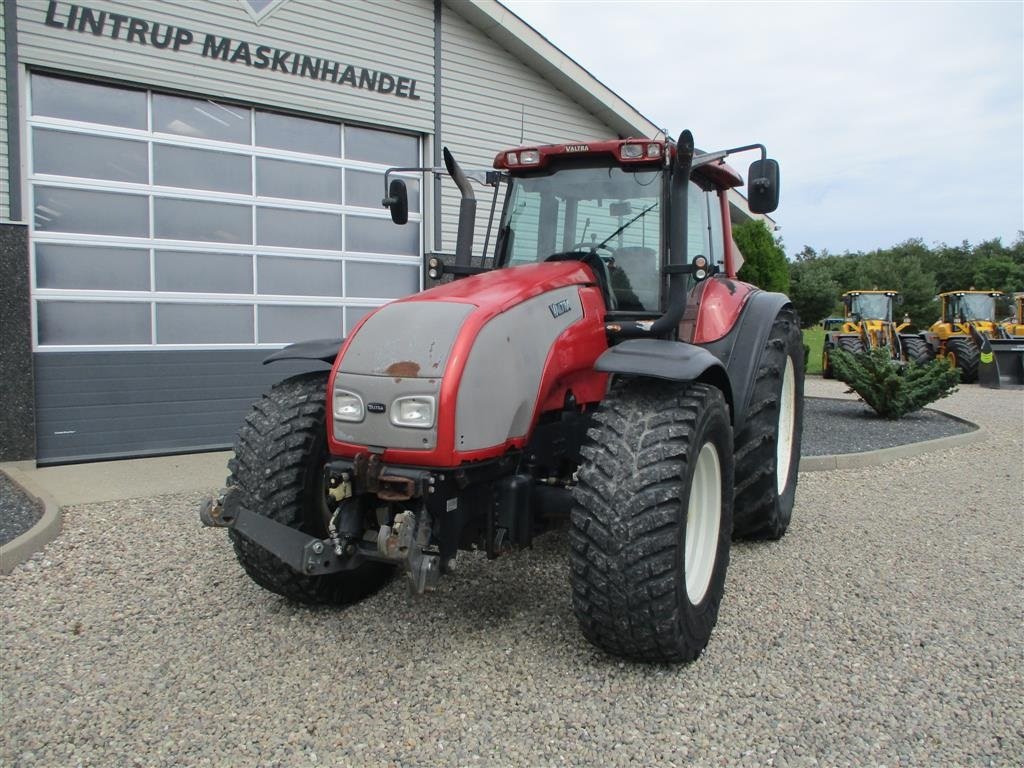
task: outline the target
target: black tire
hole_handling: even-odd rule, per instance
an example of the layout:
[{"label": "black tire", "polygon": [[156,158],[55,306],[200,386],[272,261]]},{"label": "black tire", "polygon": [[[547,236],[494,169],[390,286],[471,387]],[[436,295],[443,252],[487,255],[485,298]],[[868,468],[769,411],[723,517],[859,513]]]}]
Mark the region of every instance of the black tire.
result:
[{"label": "black tire", "polygon": [[931,349],[927,343],[922,339],[915,337],[911,337],[903,336],[901,340],[906,361],[920,365],[924,365],[930,362],[933,358]]},{"label": "black tire", "polygon": [[[734,535],[745,538],[777,540],[784,535],[791,521],[801,449],[804,379],[799,324],[796,311],[787,305],[776,317],[763,350],[744,423],[735,440],[736,454]],[[792,432],[789,440],[788,467],[780,463],[786,456],[780,456],[780,419],[788,420],[792,417]],[[791,364],[791,388],[783,391],[787,365]],[[839,339],[839,347],[846,348],[850,340],[860,345],[860,340],[852,337]],[[779,474],[786,476],[780,485]]]},{"label": "black tire", "polygon": [[[729,560],[733,476],[732,435],[725,399],[719,390],[708,385],[635,381],[612,391],[601,405],[582,451],[584,461],[579,470],[570,527],[570,556],[574,611],[585,638],[607,652],[632,659],[663,662],[693,661],[705,647],[716,623]],[[689,528],[694,539],[704,532],[703,562],[693,557],[696,603],[687,589],[687,530],[690,520],[690,499],[699,465],[698,493],[714,487],[718,498],[697,496],[694,521],[700,522],[700,498],[711,517]],[[718,457],[719,484],[714,481],[712,453]]]},{"label": "black tire", "polygon": [[980,362],[979,350],[971,339],[966,337],[956,337],[947,339],[946,346],[947,357],[951,358],[951,364],[961,370],[961,383],[973,383],[977,381]]},{"label": "black tire", "polygon": [[[238,434],[229,464],[228,488],[237,488],[240,504],[246,509],[315,536],[326,537],[328,517],[324,499],[322,470],[326,459],[326,406],[327,372],[315,372],[292,377],[277,384],[253,405]],[[272,592],[305,604],[346,604],[354,602],[377,590],[391,578],[395,568],[387,564],[368,562],[351,571],[315,576],[298,573],[266,550],[232,529],[229,533],[237,557],[247,574],[259,585]]]},{"label": "black tire", "polygon": [[834,371],[831,364],[831,359],[830,350],[827,344],[823,347],[822,358],[822,375],[824,379],[834,379]]},{"label": "black tire", "polygon": [[851,336],[840,337],[838,341],[838,346],[845,351],[854,354],[860,353],[864,351],[864,344],[862,338]]}]

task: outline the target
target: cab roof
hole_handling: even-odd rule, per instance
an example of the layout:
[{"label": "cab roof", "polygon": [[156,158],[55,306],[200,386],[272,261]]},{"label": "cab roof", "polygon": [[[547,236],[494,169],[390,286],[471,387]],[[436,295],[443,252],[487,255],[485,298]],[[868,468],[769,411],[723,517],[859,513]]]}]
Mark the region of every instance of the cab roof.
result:
[{"label": "cab roof", "polygon": [[972,290],[949,291],[940,293],[937,295],[941,297],[971,295],[984,295],[994,297],[1000,297],[1006,295],[1002,292],[996,291]]},{"label": "cab roof", "polygon": [[[553,160],[561,158],[598,158],[611,161],[622,167],[657,167],[664,163],[666,154],[670,161],[674,161],[676,154],[675,144],[664,140],[653,140],[641,138],[628,138],[573,142],[545,145],[526,145],[500,151],[496,156],[493,164],[496,169],[505,170],[513,174],[527,172],[545,167]],[[703,179],[716,189],[727,189],[742,186],[744,182],[742,176],[722,159],[695,169],[694,176]],[[524,151],[530,158],[530,162],[522,162]]]},{"label": "cab roof", "polygon": [[857,296],[865,294],[879,294],[889,296],[899,296],[899,291],[883,290],[875,290],[862,290],[848,291],[843,294],[843,297],[850,296]]}]

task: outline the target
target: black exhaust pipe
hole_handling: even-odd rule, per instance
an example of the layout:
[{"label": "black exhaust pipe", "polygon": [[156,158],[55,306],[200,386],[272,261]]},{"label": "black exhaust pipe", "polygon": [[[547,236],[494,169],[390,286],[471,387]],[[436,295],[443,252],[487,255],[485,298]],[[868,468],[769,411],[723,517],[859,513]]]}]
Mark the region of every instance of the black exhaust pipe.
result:
[{"label": "black exhaust pipe", "polygon": [[462,196],[459,214],[456,246],[455,265],[462,267],[469,267],[471,263],[472,250],[477,206],[477,202],[469,181],[446,146],[443,150],[443,157],[447,171],[457,186]]}]

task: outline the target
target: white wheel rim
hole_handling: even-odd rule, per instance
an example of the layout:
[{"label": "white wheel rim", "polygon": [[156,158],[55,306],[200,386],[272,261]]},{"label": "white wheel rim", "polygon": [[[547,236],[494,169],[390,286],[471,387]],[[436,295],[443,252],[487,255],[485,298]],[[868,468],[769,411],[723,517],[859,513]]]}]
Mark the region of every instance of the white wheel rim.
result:
[{"label": "white wheel rim", "polygon": [[688,503],[685,539],[684,570],[687,594],[691,603],[697,605],[703,600],[707,592],[715,565],[720,525],[722,497],[721,492],[721,468],[717,450],[710,441],[701,447],[692,479]]},{"label": "white wheel rim", "polygon": [[787,357],[780,396],[776,465],[777,473],[777,488],[780,495],[785,491],[791,463],[795,421],[795,377],[792,357]]}]

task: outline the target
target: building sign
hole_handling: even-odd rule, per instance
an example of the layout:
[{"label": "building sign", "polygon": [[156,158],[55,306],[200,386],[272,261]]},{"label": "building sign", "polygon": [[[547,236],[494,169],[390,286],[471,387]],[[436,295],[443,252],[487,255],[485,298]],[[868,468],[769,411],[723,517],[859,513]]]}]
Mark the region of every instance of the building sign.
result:
[{"label": "building sign", "polygon": [[204,57],[242,66],[385,94],[416,101],[421,99],[416,93],[417,81],[412,78],[282,49],[271,46],[193,30],[183,27],[107,11],[100,11],[84,6],[50,0],[44,20],[45,25],[73,32],[121,41],[126,44],[161,50],[198,52]]}]

